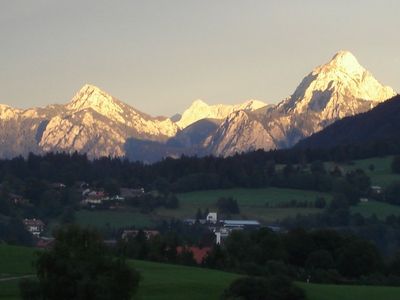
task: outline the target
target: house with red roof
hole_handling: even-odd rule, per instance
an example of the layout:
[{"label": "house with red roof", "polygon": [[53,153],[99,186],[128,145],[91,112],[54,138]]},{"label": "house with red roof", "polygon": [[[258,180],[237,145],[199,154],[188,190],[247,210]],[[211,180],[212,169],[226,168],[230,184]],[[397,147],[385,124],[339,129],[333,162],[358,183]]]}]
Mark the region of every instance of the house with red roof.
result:
[{"label": "house with red roof", "polygon": [[180,254],[185,250],[193,253],[194,260],[195,260],[197,264],[201,264],[207,255],[211,250],[211,247],[203,247],[201,248],[193,246],[189,247],[186,247],[178,246],[176,250],[177,250],[177,254]]}]

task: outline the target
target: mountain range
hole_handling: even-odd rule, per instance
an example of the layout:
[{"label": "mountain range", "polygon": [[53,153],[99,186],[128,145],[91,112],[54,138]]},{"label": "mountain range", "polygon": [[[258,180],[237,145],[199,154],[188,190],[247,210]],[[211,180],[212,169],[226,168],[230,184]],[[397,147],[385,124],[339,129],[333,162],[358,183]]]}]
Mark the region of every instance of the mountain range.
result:
[{"label": "mountain range", "polygon": [[39,153],[58,151],[87,153],[90,158],[105,156],[127,157],[132,160],[155,161],[167,156],[177,157],[182,154],[195,155],[211,155],[228,156],[236,153],[259,149],[271,149],[291,147],[300,140],[321,130],[339,119],[368,111],[380,103],[396,95],[394,90],[378,82],[365,68],[360,65],[355,57],[348,51],[339,51],[329,62],[313,69],[301,82],[292,95],[275,105],[269,105],[257,100],[249,100],[241,104],[233,105],[209,105],[198,99],[182,114],[169,118],[151,116],[139,111],[92,85],[84,85],[66,105],[50,105],[44,108],[18,109],[5,105],[0,105],[0,157],[13,157],[19,155],[26,155],[30,152]]},{"label": "mountain range", "polygon": [[219,155],[230,155],[238,152],[259,149],[274,149],[291,147],[300,140],[324,128],[335,121],[344,117],[364,112],[374,107],[379,103],[393,97],[396,93],[392,88],[382,85],[364,68],[360,65],[355,57],[349,51],[340,51],[326,64],[317,67],[302,80],[300,84],[291,96],[260,114],[241,112],[231,115],[227,118],[208,142],[210,152]]}]

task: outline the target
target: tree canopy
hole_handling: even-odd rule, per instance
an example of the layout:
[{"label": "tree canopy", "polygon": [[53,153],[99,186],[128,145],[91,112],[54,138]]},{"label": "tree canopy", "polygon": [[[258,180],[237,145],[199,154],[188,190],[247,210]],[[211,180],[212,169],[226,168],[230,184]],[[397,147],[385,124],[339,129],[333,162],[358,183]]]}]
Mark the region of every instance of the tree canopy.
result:
[{"label": "tree canopy", "polygon": [[82,229],[76,226],[70,226],[66,228],[58,230],[55,234],[55,242],[52,249],[38,254],[38,259],[36,264],[36,268],[38,281],[23,282],[21,285],[21,293],[24,299],[29,299],[68,300],[72,299],[83,300],[107,300],[116,299],[127,300],[132,298],[139,284],[140,276],[138,272],[128,265],[123,258],[116,258],[110,255],[105,247],[101,236],[95,231],[88,229]]}]

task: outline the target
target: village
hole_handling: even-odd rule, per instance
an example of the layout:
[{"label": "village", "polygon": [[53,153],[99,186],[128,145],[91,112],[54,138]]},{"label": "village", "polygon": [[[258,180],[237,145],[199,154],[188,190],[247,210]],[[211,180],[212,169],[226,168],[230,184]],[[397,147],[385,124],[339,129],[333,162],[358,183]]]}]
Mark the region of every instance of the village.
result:
[{"label": "village", "polygon": [[[102,211],[124,211],[128,203],[136,203],[145,202],[153,197],[157,193],[154,191],[146,192],[144,188],[120,188],[117,193],[112,194],[108,193],[102,188],[91,187],[87,182],[77,182],[74,185],[80,196],[77,210]],[[213,235],[213,244],[218,245],[223,245],[225,240],[235,231],[250,231],[259,229],[264,227],[276,232],[281,232],[282,230],[280,226],[268,224],[262,224],[259,220],[253,219],[235,219],[227,218],[225,214],[221,214],[216,211],[206,212],[203,218],[184,218],[179,220],[190,229],[191,227],[200,226],[204,228]],[[30,232],[35,242],[36,247],[46,249],[51,248],[54,240],[49,229],[44,221],[39,218],[35,217],[33,218],[24,218],[22,222],[28,232]],[[155,228],[148,227],[139,229],[132,226],[125,228],[120,228],[119,235],[109,239],[105,239],[105,243],[112,247],[116,245],[119,240],[125,240],[134,239],[141,231],[148,240],[153,239],[161,233]],[[177,247],[176,252],[188,251],[192,252],[195,259],[199,264],[204,259],[212,245],[203,246],[189,245],[182,245]],[[30,204],[29,200],[17,194],[10,193],[10,200],[14,205],[21,206],[25,206]],[[58,191],[65,190],[67,186],[62,183],[52,183],[51,187]],[[371,190],[373,194],[378,196],[382,194],[382,188],[379,186],[371,186]],[[366,196],[359,199],[361,203],[370,201]]]},{"label": "village", "polygon": [[[79,209],[104,211],[105,210],[123,210],[126,201],[142,197],[146,195],[144,188],[135,189],[127,188],[121,188],[118,194],[114,195],[110,195],[102,189],[91,188],[90,185],[84,182],[79,182],[75,184],[80,194]],[[220,218],[218,212],[209,212],[204,219],[194,219],[188,218],[180,220],[189,228],[197,224],[207,229],[214,237],[214,243],[218,245],[223,244],[225,239],[235,230],[255,230],[261,227],[260,221],[254,220],[241,220]],[[41,248],[51,248],[54,240],[44,221],[39,218],[24,218],[23,223],[27,231],[31,233],[35,241],[36,247]],[[147,239],[151,239],[160,234],[158,230],[147,228],[139,230],[134,228],[127,228],[122,230],[120,236],[112,239],[105,240],[105,243],[110,246],[115,245],[119,239],[124,240],[128,240],[136,237],[141,230]],[[198,263],[203,259],[211,245],[206,247],[201,247],[191,246],[188,248],[193,254]],[[25,205],[29,204],[29,200],[17,195],[12,194],[12,201],[18,205]],[[65,189],[66,185],[62,183],[53,183],[52,187],[59,190]],[[182,252],[185,246],[178,246],[177,252]],[[271,227],[271,229],[278,231],[280,227]]]}]

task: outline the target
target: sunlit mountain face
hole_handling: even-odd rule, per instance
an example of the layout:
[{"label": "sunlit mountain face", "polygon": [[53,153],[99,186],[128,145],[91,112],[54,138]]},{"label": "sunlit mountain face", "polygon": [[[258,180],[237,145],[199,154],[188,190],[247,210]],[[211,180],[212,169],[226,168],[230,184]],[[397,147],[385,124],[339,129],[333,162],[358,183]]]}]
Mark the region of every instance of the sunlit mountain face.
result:
[{"label": "sunlit mountain face", "polygon": [[222,104],[216,105],[209,105],[201,100],[195,100],[192,104],[182,115],[179,121],[177,121],[177,125],[182,129],[200,120],[205,119],[224,119],[232,113],[238,111],[244,110],[245,111],[254,111],[261,108],[267,106],[264,102],[257,100],[249,100],[241,104],[235,105],[226,105]]},{"label": "sunlit mountain face", "polygon": [[261,149],[270,149],[290,147],[303,138],[321,130],[338,119],[367,111],[396,94],[392,88],[382,85],[366,69],[360,65],[354,55],[347,51],[339,51],[329,62],[317,67],[303,79],[292,95],[275,105],[269,105],[257,100],[249,100],[241,104],[231,105],[209,105],[198,99],[181,115],[173,118],[153,117],[139,111],[92,85],[84,85],[67,105],[51,105],[46,107],[23,110],[17,109],[4,105],[0,105],[0,157],[9,157],[26,155],[30,152],[41,153],[52,151],[59,151],[87,153],[90,158],[105,156],[127,156],[131,159],[154,161],[166,156],[178,156],[183,153],[194,155],[212,154],[226,156],[239,152]]},{"label": "sunlit mountain face", "polygon": [[327,63],[317,67],[303,79],[292,95],[275,106],[268,109],[262,114],[243,112],[232,114],[226,119],[207,142],[207,146],[210,152],[217,155],[231,155],[237,152],[247,151],[257,149],[269,149],[284,148],[292,146],[300,140],[322,129],[335,121],[344,117],[354,115],[371,109],[381,102],[393,97],[396,93],[393,89],[378,82],[365,68],[360,65],[354,55],[347,51],[340,51]]},{"label": "sunlit mountain face", "polygon": [[111,96],[93,85],[84,85],[67,105],[51,106],[37,109],[19,110],[6,107],[1,109],[1,138],[7,146],[1,149],[0,155],[7,157],[34,152],[63,151],[70,152],[76,151],[87,153],[90,157],[111,156],[125,156],[124,147],[126,140],[131,137],[152,140],[163,141],[175,135],[178,130],[178,126],[168,118],[155,118],[141,112]]}]

